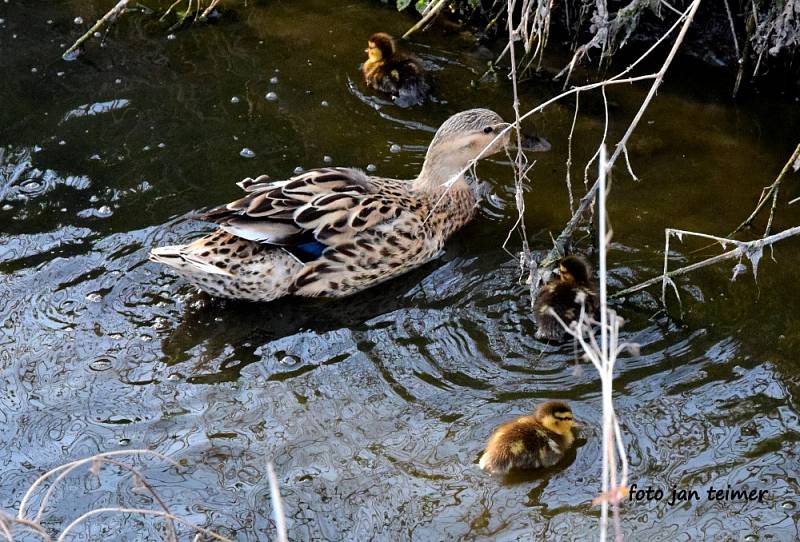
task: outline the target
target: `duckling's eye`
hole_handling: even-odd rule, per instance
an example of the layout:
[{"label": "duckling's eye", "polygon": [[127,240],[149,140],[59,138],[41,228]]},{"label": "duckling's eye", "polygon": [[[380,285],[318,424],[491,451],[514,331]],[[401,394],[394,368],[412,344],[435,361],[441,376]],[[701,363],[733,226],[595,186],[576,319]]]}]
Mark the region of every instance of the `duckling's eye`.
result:
[{"label": "duckling's eye", "polygon": [[488,126],[483,129],[483,133],[488,134],[493,132],[493,127],[489,126]]}]

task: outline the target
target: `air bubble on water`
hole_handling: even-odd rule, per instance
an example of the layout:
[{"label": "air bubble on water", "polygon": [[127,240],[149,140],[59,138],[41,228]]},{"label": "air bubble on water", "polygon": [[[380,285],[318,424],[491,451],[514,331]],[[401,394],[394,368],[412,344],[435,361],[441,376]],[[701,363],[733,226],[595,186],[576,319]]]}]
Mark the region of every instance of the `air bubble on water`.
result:
[{"label": "air bubble on water", "polygon": [[97,39],[100,39],[102,35],[101,34],[100,32],[94,32],[93,37]]},{"label": "air bubble on water", "polygon": [[796,505],[794,502],[790,501],[784,501],[781,505],[781,507],[785,510],[791,510],[795,509]]},{"label": "air bubble on water", "polygon": [[94,154],[88,159],[93,160],[100,160],[101,158],[98,154]]},{"label": "air bubble on water", "polygon": [[278,84],[279,80],[277,76],[273,76],[270,80],[269,82],[272,84]]},{"label": "air bubble on water", "polygon": [[33,153],[37,153],[41,151],[42,149],[43,148],[38,145],[35,145],[32,150]]},{"label": "air bubble on water", "polygon": [[38,71],[39,70],[35,67],[32,67],[31,69],[31,73],[37,73]]},{"label": "air bubble on water", "polygon": [[122,83],[122,79],[118,78],[114,80],[116,84],[120,84]]},{"label": "air bubble on water", "polygon": [[234,96],[230,98],[230,103],[235,104],[239,103],[240,102],[240,98],[236,96]]},{"label": "air bubble on water", "polygon": [[326,154],[323,158],[323,162],[326,163],[332,163],[333,160],[331,156],[327,155]]},{"label": "air bubble on water", "polygon": [[131,442],[132,441],[128,438],[120,438],[118,442],[118,445],[123,447],[128,446]]},{"label": "air bubble on water", "polygon": [[62,71],[58,72],[57,71],[57,76],[60,77],[61,77],[66,73]]},{"label": "air bubble on water", "polygon": [[400,145],[396,144],[392,144],[389,149],[391,153],[400,153],[402,149]]},{"label": "air bubble on water", "polygon": [[255,157],[255,152],[250,149],[246,147],[241,150],[239,154],[243,157],[246,158],[251,158]]},{"label": "air bubble on water", "polygon": [[96,203],[98,200],[99,202],[99,197],[96,195],[92,195],[89,200],[91,204],[92,203]]},{"label": "air bubble on water", "polygon": [[162,149],[166,147],[166,144],[162,142],[158,144],[157,147]]},{"label": "air bubble on water", "polygon": [[167,40],[169,40],[171,41],[176,39],[176,35],[172,33],[167,35]]},{"label": "air bubble on water", "polygon": [[102,298],[102,297],[99,293],[95,292],[88,294],[85,299],[89,302],[91,303],[95,303],[99,302]]},{"label": "air bubble on water", "polygon": [[96,216],[100,217],[101,218],[105,218],[109,217],[113,215],[113,211],[109,206],[105,205],[96,210]]},{"label": "air bubble on water", "polygon": [[4,204],[2,208],[3,211],[9,211],[13,209],[13,206],[9,204]]},{"label": "air bubble on water", "polygon": [[297,175],[301,174],[305,171],[304,170],[301,166],[297,166],[293,171],[294,174]]},{"label": "air bubble on water", "polygon": [[299,358],[295,356],[289,355],[284,355],[278,362],[282,365],[290,366],[294,365],[299,362]]},{"label": "air bubble on water", "polygon": [[322,100],[320,105],[323,107],[328,107],[329,105],[328,101],[324,100]]},{"label": "air bubble on water", "polygon": [[178,373],[173,373],[168,376],[168,380],[173,381],[177,381],[181,380],[182,376]]},{"label": "air bubble on water", "polygon": [[100,372],[105,371],[113,367],[113,363],[108,359],[104,358],[100,358],[89,363],[89,366],[92,370]]},{"label": "air bubble on water", "polygon": [[57,143],[61,146],[65,145],[66,143],[66,141],[65,140],[61,140]]},{"label": "air bubble on water", "polygon": [[146,145],[141,149],[146,152],[152,149],[151,148],[149,145],[148,145]]},{"label": "air bubble on water", "polygon": [[377,170],[377,166],[371,163],[366,166],[366,170],[369,172],[374,172]]},{"label": "air bubble on water", "polygon": [[84,22],[83,18],[79,16],[80,17],[76,17],[73,22],[77,25],[82,25]]},{"label": "air bubble on water", "polygon": [[268,101],[274,102],[278,100],[278,96],[277,93],[273,92],[268,92],[265,97]]}]

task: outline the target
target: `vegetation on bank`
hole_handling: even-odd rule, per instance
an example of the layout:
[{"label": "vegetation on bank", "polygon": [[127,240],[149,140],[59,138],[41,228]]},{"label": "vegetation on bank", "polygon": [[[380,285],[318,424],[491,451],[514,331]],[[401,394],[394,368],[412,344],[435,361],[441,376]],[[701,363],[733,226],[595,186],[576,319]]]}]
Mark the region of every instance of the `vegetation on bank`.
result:
[{"label": "vegetation on bank", "polygon": [[[522,27],[517,34],[518,39],[523,40],[527,58],[521,66],[530,68],[539,65],[530,61],[544,54],[551,32],[563,41],[569,43],[574,54],[573,61],[559,75],[566,78],[578,62],[594,59],[601,65],[607,64],[616,52],[629,44],[650,45],[660,37],[676,15],[684,12],[691,5],[689,0],[523,0],[511,0],[515,16],[522,20]],[[800,0],[724,0],[703,3],[694,23],[694,30],[687,39],[685,51],[710,64],[726,67],[736,72],[736,89],[745,80],[767,74],[785,76],[796,83],[798,71],[797,54],[800,44]],[[437,15],[444,15],[482,27],[487,38],[507,39],[505,24],[508,2],[495,0],[396,0],[397,10],[416,10],[422,17],[423,24],[412,29],[418,30],[434,20]]]}]

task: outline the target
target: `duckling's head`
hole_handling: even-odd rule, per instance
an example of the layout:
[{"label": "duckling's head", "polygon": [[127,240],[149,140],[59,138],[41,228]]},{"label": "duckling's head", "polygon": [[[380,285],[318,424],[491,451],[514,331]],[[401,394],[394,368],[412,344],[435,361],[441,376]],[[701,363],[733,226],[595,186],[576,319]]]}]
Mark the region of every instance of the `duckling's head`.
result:
[{"label": "duckling's head", "polygon": [[369,40],[367,51],[369,60],[375,62],[390,58],[396,53],[396,48],[394,40],[392,36],[384,32],[380,32],[372,35]]},{"label": "duckling's head", "polygon": [[572,411],[569,405],[561,401],[548,401],[538,406],[534,413],[534,418],[543,426],[554,433],[561,435],[565,435],[569,434],[573,427],[576,427],[576,422],[574,421]]},{"label": "duckling's head", "polygon": [[570,284],[583,285],[587,285],[591,284],[591,267],[585,259],[579,256],[571,255],[563,258],[559,261],[559,273],[562,281]]},{"label": "duckling's head", "polygon": [[437,185],[447,182],[464,170],[472,160],[489,156],[502,150],[510,143],[511,129],[497,137],[499,133],[509,126],[496,112],[486,109],[472,109],[455,114],[445,121],[437,131],[428,149],[423,170],[418,181],[423,180],[427,183]]}]

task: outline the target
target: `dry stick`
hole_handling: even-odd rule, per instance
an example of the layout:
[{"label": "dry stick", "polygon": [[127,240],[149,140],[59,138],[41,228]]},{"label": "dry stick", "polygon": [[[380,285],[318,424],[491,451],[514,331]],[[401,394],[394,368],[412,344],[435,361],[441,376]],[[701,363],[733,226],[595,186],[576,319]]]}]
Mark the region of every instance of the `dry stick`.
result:
[{"label": "dry stick", "polygon": [[164,512],[160,510],[116,507],[104,507],[91,510],[77,518],[64,529],[56,540],[56,542],[63,542],[74,528],[87,519],[95,515],[106,513],[139,514],[144,515],[153,515],[168,518],[184,525],[198,532],[223,542],[233,542],[232,540],[208,529],[201,527],[179,517]]},{"label": "dry stick", "polygon": [[166,461],[180,469],[180,465],[168,457],[152,450],[146,449],[133,449],[129,450],[120,450],[102,453],[91,457],[78,460],[53,468],[42,475],[31,485],[23,497],[17,515],[17,519],[24,520],[27,504],[32,497],[36,489],[52,475],[59,472],[67,471],[56,479],[46,493],[40,504],[37,520],[41,515],[50,497],[55,486],[63,479],[66,472],[70,472],[79,466],[109,457],[124,455],[152,455]]},{"label": "dry stick", "polygon": [[724,0],[724,3],[727,15],[731,30],[731,33],[735,49],[736,57],[737,59],[740,58],[740,53],[739,46],[734,23],[731,11],[729,5],[728,0]]},{"label": "dry stick", "polygon": [[84,42],[102,27],[110,20],[118,15],[121,10],[128,4],[130,0],[121,0],[100,19],[84,34],[62,55],[62,58],[66,58],[78,48]]},{"label": "dry stick", "polygon": [[775,180],[762,195],[754,211],[738,226],[727,236],[730,237],[741,231],[744,227],[749,226],[757,216],[766,204],[770,197],[773,197],[773,204],[770,215],[769,224],[771,225],[773,215],[776,203],[777,192],[778,188],[784,177],[789,171],[796,160],[800,158],[800,145],[799,143],[793,153]]},{"label": "dry stick", "polygon": [[524,181],[527,177],[526,165],[528,160],[522,149],[522,138],[520,126],[520,104],[518,92],[516,70],[516,50],[514,39],[513,13],[516,0],[507,0],[507,23],[509,40],[511,65],[510,74],[512,82],[514,119],[515,133],[517,142],[516,157],[514,161],[515,167],[515,201],[518,212],[518,220],[514,227],[519,227],[522,239],[522,251],[524,260],[526,264],[530,261],[531,256],[524,219],[525,204],[524,199]]},{"label": "dry stick", "polygon": [[[655,75],[655,79],[646,97],[624,135],[616,146],[614,152],[605,166],[610,170],[622,151],[643,116],[644,112],[656,93],[687,32],[689,27],[702,0],[694,0],[686,14],[685,21],[661,69]],[[581,200],[578,208],[557,238],[554,246],[539,264],[539,278],[543,278],[542,267],[548,266],[558,258],[563,253],[565,245],[581,221],[583,216],[594,200],[600,183],[598,179]],[[531,303],[536,303],[534,297]]]},{"label": "dry stick", "polygon": [[[8,516],[2,512],[0,512],[0,525],[4,526],[3,531],[8,527],[8,523],[19,526],[23,529],[38,535],[45,542],[52,542],[52,539],[42,526],[35,522],[14,517]],[[10,538],[6,538],[13,541],[13,533]]]},{"label": "dry stick", "polygon": [[566,184],[568,193],[570,212],[571,214],[575,212],[574,205],[574,199],[571,182],[572,151],[573,137],[579,110],[579,100],[580,92],[575,92],[575,111],[571,128],[568,138],[568,154],[566,162]]},{"label": "dry stick", "polygon": [[439,0],[429,4],[421,20],[419,21],[402,36],[403,40],[410,35],[426,25],[435,17],[439,14],[439,13],[447,4],[447,0]]},{"label": "dry stick", "polygon": [[[742,256],[752,250],[770,246],[774,243],[793,236],[800,235],[800,226],[796,226],[764,238],[746,242],[737,241],[723,238],[719,238],[729,243],[737,245],[737,248],[710,258],[701,261],[663,274],[626,289],[614,293],[611,297],[618,297],[639,291],[658,283],[677,276],[683,275],[700,268],[733,258]],[[713,236],[691,232],[685,232],[703,237],[714,238]]]},{"label": "dry stick", "polygon": [[[156,492],[154,488],[150,485],[142,474],[136,469],[125,463],[111,459],[103,459],[102,462],[113,464],[133,474],[139,484],[146,489],[166,514],[173,515],[166,504]],[[167,522],[168,536],[168,540],[171,542],[177,542],[177,534],[173,520],[169,517]]]},{"label": "dry stick", "polygon": [[267,471],[271,497],[273,508],[273,515],[276,524],[277,538],[278,542],[288,542],[288,537],[284,510],[278,482],[272,463],[268,461],[267,466]]}]

